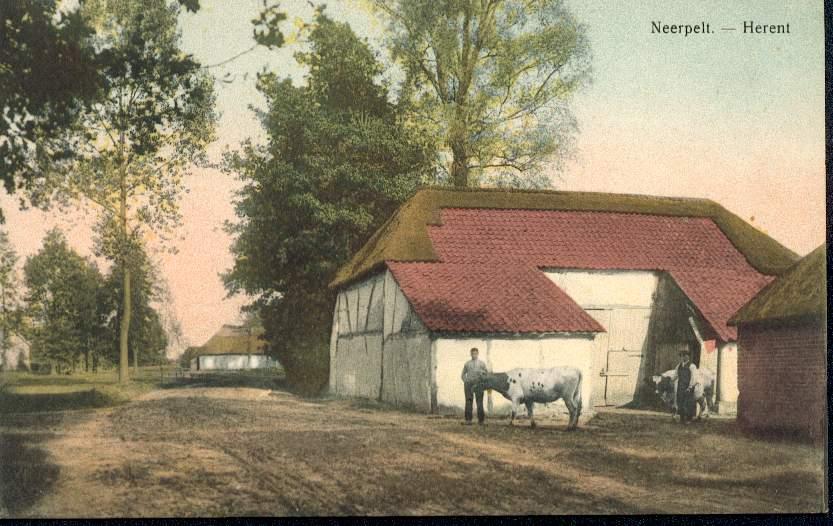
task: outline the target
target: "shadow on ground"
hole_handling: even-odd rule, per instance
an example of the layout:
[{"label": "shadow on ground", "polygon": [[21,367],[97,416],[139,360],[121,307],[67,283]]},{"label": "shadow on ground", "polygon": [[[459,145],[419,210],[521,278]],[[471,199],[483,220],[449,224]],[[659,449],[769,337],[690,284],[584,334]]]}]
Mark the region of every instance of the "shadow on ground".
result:
[{"label": "shadow on ground", "polygon": [[7,392],[0,394],[0,414],[59,411],[82,409],[90,409],[113,406],[120,402],[102,391],[92,388],[87,390],[75,391],[60,393],[11,393]]},{"label": "shadow on ground", "polygon": [[0,516],[17,516],[32,506],[42,497],[50,492],[58,477],[60,470],[59,466],[51,462],[48,453],[38,444],[48,437],[40,436],[13,434],[0,434]]},{"label": "shadow on ground", "polygon": [[194,373],[189,376],[178,377],[162,385],[164,389],[197,387],[202,388],[221,388],[236,387],[281,390],[289,390],[284,373],[272,373],[268,374],[259,372],[252,373],[243,371],[224,371],[222,372],[206,372]]}]

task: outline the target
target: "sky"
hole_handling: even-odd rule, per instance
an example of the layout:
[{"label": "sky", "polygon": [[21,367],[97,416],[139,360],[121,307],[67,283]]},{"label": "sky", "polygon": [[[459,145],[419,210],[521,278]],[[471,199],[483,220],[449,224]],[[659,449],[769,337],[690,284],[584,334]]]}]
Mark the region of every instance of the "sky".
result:
[{"label": "sky", "polygon": [[[825,241],[823,6],[821,2],[769,0],[659,1],[623,2],[571,0],[567,5],[587,30],[592,53],[593,83],[574,97],[573,109],[579,125],[575,155],[553,181],[556,189],[710,198],[748,221],[802,256]],[[235,219],[232,202],[240,181],[215,169],[194,169],[185,182],[187,192],[182,199],[183,227],[173,245],[178,253],[155,253],[171,291],[174,312],[180,321],[187,345],[202,345],[223,323],[235,323],[247,297],[227,298],[219,274],[231,267],[230,238],[222,229],[223,222]],[[208,148],[214,161],[247,138],[262,142],[265,136],[250,107],[262,107],[264,101],[254,88],[255,74],[265,69],[302,83],[304,74],[291,57],[301,44],[292,43],[278,50],[257,49],[211,71],[218,77],[218,140]],[[202,0],[199,13],[182,15],[182,47],[206,65],[216,64],[253,46],[251,23],[263,3],[259,0]],[[16,199],[0,193],[0,206],[6,216],[5,228],[22,259],[37,252],[45,231],[56,224],[65,230],[74,249],[91,256],[90,217],[78,212],[19,211]],[[384,27],[356,0],[329,1],[326,12],[334,19],[345,21],[381,52]],[[290,42],[298,21],[310,20],[313,11],[307,1],[281,1],[280,6],[289,15],[285,26]],[[651,34],[654,21],[664,24],[709,24],[711,35]],[[790,34],[743,34],[744,20],[760,24],[790,24]]]}]

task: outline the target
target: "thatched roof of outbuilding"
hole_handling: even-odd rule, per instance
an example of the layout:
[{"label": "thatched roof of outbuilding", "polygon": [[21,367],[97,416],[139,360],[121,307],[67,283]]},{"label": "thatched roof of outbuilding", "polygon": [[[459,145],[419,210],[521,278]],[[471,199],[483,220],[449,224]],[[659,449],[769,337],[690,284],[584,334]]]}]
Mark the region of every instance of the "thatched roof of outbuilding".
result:
[{"label": "thatched roof of outbuilding", "polygon": [[826,242],[813,251],[764,288],[733,316],[729,323],[736,325],[742,323],[776,320],[785,320],[815,317],[826,320],[827,293],[826,274]]}]

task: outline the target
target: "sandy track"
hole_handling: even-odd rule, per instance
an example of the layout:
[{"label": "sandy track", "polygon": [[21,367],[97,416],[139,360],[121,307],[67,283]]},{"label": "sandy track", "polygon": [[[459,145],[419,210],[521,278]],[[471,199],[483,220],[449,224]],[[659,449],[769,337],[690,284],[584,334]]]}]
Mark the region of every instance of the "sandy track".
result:
[{"label": "sandy track", "polygon": [[600,414],[575,433],[565,433],[563,423],[543,421],[542,429],[532,430],[524,423],[509,429],[505,420],[491,421],[484,427],[461,426],[456,419],[433,417],[343,400],[303,400],[285,392],[243,388],[186,388],[154,391],[127,405],[115,409],[46,415],[16,415],[0,425],[0,439],[26,453],[28,473],[44,473],[42,486],[30,475],[15,492],[7,492],[4,515],[49,517],[418,514],[484,514],[820,511],[823,474],[821,452],[805,445],[762,442],[739,436],[732,421],[713,421],[683,428],[670,422],[666,415],[620,411]]}]

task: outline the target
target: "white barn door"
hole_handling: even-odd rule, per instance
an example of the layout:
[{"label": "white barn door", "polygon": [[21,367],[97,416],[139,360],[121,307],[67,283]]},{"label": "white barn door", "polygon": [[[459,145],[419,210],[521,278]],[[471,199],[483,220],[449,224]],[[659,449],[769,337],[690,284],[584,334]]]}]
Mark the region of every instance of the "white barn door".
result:
[{"label": "white barn door", "polygon": [[588,313],[606,329],[606,334],[597,336],[593,362],[594,379],[593,406],[610,405],[622,405],[632,401],[637,390],[641,363],[643,358],[643,347],[647,334],[651,308],[613,308],[611,309],[587,309]]}]

